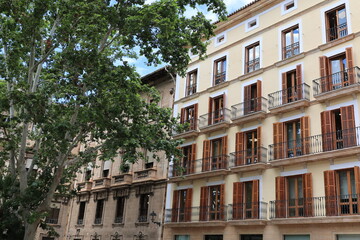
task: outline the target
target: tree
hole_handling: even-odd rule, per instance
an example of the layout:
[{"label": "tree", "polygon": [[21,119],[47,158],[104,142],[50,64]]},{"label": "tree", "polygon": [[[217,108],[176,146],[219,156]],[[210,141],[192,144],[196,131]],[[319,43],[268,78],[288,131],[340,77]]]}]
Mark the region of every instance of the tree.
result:
[{"label": "tree", "polygon": [[[68,184],[80,167],[97,158],[104,160],[112,159],[121,148],[125,162],[134,163],[140,156],[136,149],[143,148],[155,152],[164,151],[168,158],[180,155],[176,147],[180,142],[171,139],[171,131],[178,121],[171,117],[171,110],[158,108],[159,96],[153,88],[142,84],[135,68],[127,64],[126,59],[136,57],[133,48],[138,48],[140,54],[145,56],[150,64],[167,63],[178,73],[183,74],[189,61],[188,46],[192,47],[192,52],[204,56],[206,49],[206,39],[212,36],[214,27],[201,12],[189,18],[185,16],[186,7],[196,8],[197,4],[202,4],[224,19],[225,7],[221,0],[161,0],[148,4],[141,0],[0,0],[0,111],[1,115],[0,128],[0,187],[0,237],[11,239],[33,239],[36,230],[49,209],[51,201],[56,193],[63,194],[69,192]],[[140,94],[149,94],[154,100],[151,104],[144,101]],[[85,149],[74,154],[74,149],[81,144]],[[13,226],[23,226],[23,230],[14,231]]]}]

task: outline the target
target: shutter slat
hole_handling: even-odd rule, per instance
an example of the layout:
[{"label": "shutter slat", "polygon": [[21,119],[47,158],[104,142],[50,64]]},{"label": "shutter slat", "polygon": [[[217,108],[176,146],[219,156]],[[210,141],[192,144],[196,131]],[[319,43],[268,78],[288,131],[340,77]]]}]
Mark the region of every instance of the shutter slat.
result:
[{"label": "shutter slat", "polygon": [[322,139],[323,151],[329,151],[333,149],[334,142],[333,141],[333,135],[332,130],[331,115],[331,111],[323,111],[325,112],[321,112],[321,123],[322,135]]},{"label": "shutter slat", "polygon": [[236,166],[244,165],[244,147],[243,142],[244,138],[244,134],[243,132],[239,132],[237,133],[236,134],[236,144],[235,149],[236,153],[235,154],[236,159],[235,162]]},{"label": "shutter slat", "polygon": [[203,152],[202,169],[204,171],[209,171],[210,169],[210,140],[204,140],[203,143]]},{"label": "shutter slat", "polygon": [[243,219],[243,183],[241,182],[234,182],[233,185],[233,218],[234,220],[238,220]]},{"label": "shutter slat", "polygon": [[300,64],[296,66],[296,81],[297,87],[296,85],[297,98],[298,100],[303,99],[304,95],[304,87],[302,83],[303,83],[302,76],[302,65]]},{"label": "shutter slat", "polygon": [[185,221],[191,221],[192,207],[192,190],[194,189],[191,188],[187,189],[187,190],[185,206]]},{"label": "shutter slat", "polygon": [[259,180],[253,180],[252,183],[252,203],[253,201],[252,210],[252,218],[257,219],[259,218]]},{"label": "shutter slat", "polygon": [[286,184],[286,177],[281,176],[277,176],[279,177],[276,177],[276,205],[275,203],[276,217],[278,218],[282,218],[286,217],[286,188],[285,190]]},{"label": "shutter slat", "polygon": [[304,194],[305,202],[304,200],[305,207],[304,205],[305,210],[304,213],[306,217],[312,217],[313,215],[313,200],[312,195],[313,197],[312,191],[313,193],[312,182],[312,177],[311,173],[307,173],[303,175],[304,190]]},{"label": "shutter slat", "polygon": [[305,116],[300,118],[301,135],[302,143],[302,150],[303,154],[309,154],[310,152],[310,123],[309,116]]},{"label": "shutter slat", "polygon": [[345,49],[346,57],[348,72],[348,80],[350,85],[355,83],[355,81],[354,66],[353,59],[352,48],[350,47]]},{"label": "shutter slat", "polygon": [[336,180],[335,171],[331,170],[326,170],[328,171],[324,171],[325,194],[325,201],[326,215],[329,216],[335,216],[337,215],[338,205],[337,206]]},{"label": "shutter slat", "polygon": [[351,106],[341,107],[340,110],[341,116],[342,134],[344,147],[348,147],[355,146],[356,144],[356,133],[355,124],[354,113],[354,109],[353,105],[349,105]]},{"label": "shutter slat", "polygon": [[285,104],[287,103],[287,89],[288,87],[286,81],[287,75],[286,71],[285,73],[282,73],[282,97],[281,95],[282,99],[282,103]]}]

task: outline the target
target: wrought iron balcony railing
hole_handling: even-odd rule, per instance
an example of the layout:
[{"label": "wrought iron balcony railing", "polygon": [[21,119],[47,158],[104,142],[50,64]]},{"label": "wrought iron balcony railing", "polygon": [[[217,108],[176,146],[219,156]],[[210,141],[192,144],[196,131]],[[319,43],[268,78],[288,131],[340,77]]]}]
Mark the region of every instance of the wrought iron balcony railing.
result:
[{"label": "wrought iron balcony railing", "polygon": [[360,80],[360,71],[359,67],[355,67],[353,68],[347,69],[344,71],[339,72],[319,78],[320,79],[313,80],[313,84],[314,96],[328,92],[330,92],[344,88],[355,84],[359,86]]},{"label": "wrought iron balcony railing", "polygon": [[282,105],[302,100],[309,100],[310,98],[310,88],[307,84],[303,83],[296,86],[292,87],[269,94],[269,108],[273,108],[282,106]]},{"label": "wrought iron balcony railing", "polygon": [[332,41],[346,36],[348,35],[348,30],[347,23],[343,23],[343,24],[338,25],[334,27],[330,28],[326,30],[327,35],[327,39],[328,41]]},{"label": "wrought iron balcony railing", "polygon": [[246,202],[248,203],[234,204],[230,204],[228,208],[229,208],[229,220],[236,220],[255,219],[266,219],[267,217],[267,208],[268,204],[264,202]]},{"label": "wrought iron balcony railing", "polygon": [[216,204],[214,204],[210,206],[200,206],[199,213],[199,221],[226,221],[227,219],[227,212],[228,206],[224,205]]},{"label": "wrought iron balcony railing", "polygon": [[301,138],[296,140],[290,141],[269,145],[269,152],[270,156],[269,160],[273,160],[289,158],[305,155],[313,154],[318,153],[352,147],[360,145],[360,140],[359,136],[360,132],[360,127],[356,127],[351,129],[339,130],[335,132],[325,134],[321,134],[305,138]]},{"label": "wrought iron balcony railing", "polygon": [[241,151],[230,153],[231,158],[229,163],[230,167],[242,166],[247,165],[255,164],[259,163],[266,162],[267,156],[267,149],[263,147],[259,147],[261,148],[254,148],[248,149]]},{"label": "wrought iron balcony railing", "polygon": [[197,85],[195,84],[191,84],[193,85],[186,86],[186,96],[189,96],[195,94],[197,91]]},{"label": "wrought iron balcony railing", "polygon": [[217,155],[219,156],[214,156],[207,158],[203,158],[202,161],[202,172],[206,172],[211,171],[222,169],[227,169],[228,167],[228,160],[229,156],[227,155]]},{"label": "wrought iron balcony railing", "polygon": [[359,194],[352,194],[350,195],[344,195],[325,197],[301,198],[285,200],[280,200],[270,201],[269,206],[270,215],[270,219],[279,218],[306,217],[314,217],[337,216],[352,215],[356,215],[360,214],[360,210],[358,206],[359,198]]},{"label": "wrought iron balcony railing", "polygon": [[200,121],[199,126],[200,128],[204,128],[210,126],[224,122],[229,122],[230,120],[230,116],[231,112],[230,110],[226,108],[222,108],[213,112],[208,113],[201,116],[200,117]]},{"label": "wrought iron balcony railing", "polygon": [[234,105],[230,108],[232,109],[231,113],[231,117],[232,119],[236,119],[247,115],[261,111],[262,111],[266,112],[267,106],[267,99],[262,97],[258,97],[260,98],[255,98],[248,100],[236,105]]},{"label": "wrought iron balcony railing", "polygon": [[223,82],[225,82],[226,76],[226,71],[223,72],[219,73],[218,73],[214,75],[214,86],[219,84]]},{"label": "wrought iron balcony railing", "polygon": [[283,58],[286,59],[299,54],[300,52],[300,46],[299,42],[296,42],[287,46],[283,47]]}]

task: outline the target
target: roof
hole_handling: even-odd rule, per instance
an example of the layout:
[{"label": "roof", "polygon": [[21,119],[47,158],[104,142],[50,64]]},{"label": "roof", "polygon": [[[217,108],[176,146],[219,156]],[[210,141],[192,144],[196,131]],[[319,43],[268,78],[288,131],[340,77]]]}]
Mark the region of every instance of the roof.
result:
[{"label": "roof", "polygon": [[[229,17],[230,17],[243,10],[255,4],[256,3],[262,1],[260,0],[255,0],[245,5],[231,13],[226,16]],[[220,22],[219,20],[215,22],[213,23],[216,24]]]},{"label": "roof", "polygon": [[150,84],[156,82],[157,82],[162,79],[171,79],[171,75],[170,75],[172,72],[166,69],[167,68],[170,66],[166,66],[161,68],[160,68],[142,77],[141,78],[142,82],[145,83]]}]

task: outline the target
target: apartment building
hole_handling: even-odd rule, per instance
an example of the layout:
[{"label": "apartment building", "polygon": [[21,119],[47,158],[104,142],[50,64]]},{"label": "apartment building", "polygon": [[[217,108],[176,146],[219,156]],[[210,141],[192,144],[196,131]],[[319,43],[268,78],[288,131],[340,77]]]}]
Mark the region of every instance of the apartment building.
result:
[{"label": "apartment building", "polygon": [[[168,160],[162,155],[159,162],[153,159],[152,152],[143,152],[148,157],[147,161],[139,159],[136,164],[122,165],[121,151],[118,156],[112,161],[101,161],[97,160],[82,169],[73,184],[78,196],[69,199],[65,206],[59,203],[54,205],[54,214],[48,217],[52,221],[46,221],[61,235],[57,238],[48,237],[46,231],[39,229],[38,240],[44,240],[66,239],[73,240],[145,240],[160,239],[163,232],[162,224],[163,220]],[[165,68],[162,68],[143,77],[143,82],[156,87],[160,93],[161,97],[160,106],[172,109],[175,83],[171,76]]]},{"label": "apartment building", "polygon": [[360,0],[256,0],[228,16],[228,21],[216,23],[216,35],[209,41],[208,58],[202,61],[193,55],[186,78],[177,77],[174,107],[174,113],[188,128],[174,136],[185,140],[181,147],[184,155],[183,159],[170,165],[166,204],[164,240],[346,240],[360,239],[360,139],[359,130],[360,72],[358,66],[360,59],[360,15],[356,13],[360,6]]}]

